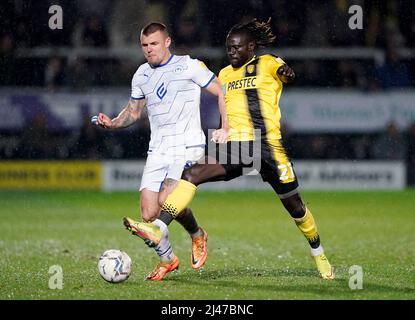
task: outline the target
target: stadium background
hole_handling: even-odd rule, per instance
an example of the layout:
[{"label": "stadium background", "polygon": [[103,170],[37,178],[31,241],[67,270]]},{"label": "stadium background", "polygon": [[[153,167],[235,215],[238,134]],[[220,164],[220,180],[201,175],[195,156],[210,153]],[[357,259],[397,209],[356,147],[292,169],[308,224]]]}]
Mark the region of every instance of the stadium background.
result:
[{"label": "stadium background", "polygon": [[[387,237],[379,240],[408,245],[409,230],[414,223],[412,204],[415,175],[415,5],[414,1],[287,1],[221,1],[69,0],[44,1],[4,0],[0,5],[0,182],[2,209],[0,248],[8,259],[21,267],[23,280],[25,267],[18,253],[49,252],[48,263],[54,263],[54,253],[64,262],[71,251],[90,269],[90,258],[113,244],[127,247],[131,252],[135,248],[120,229],[119,218],[129,212],[137,212],[136,193],[85,193],[78,190],[136,190],[148,146],[149,128],[146,118],[127,130],[107,132],[91,125],[89,119],[100,110],[115,116],[129,99],[131,78],[138,65],[144,62],[138,41],[139,29],[151,20],[164,21],[172,32],[174,53],[191,55],[202,60],[216,73],[227,64],[224,46],[226,32],[233,24],[254,18],[265,19],[271,16],[277,40],[273,52],[285,59],[296,71],[297,81],[284,89],[281,102],[284,138],[305,190],[317,190],[305,194],[321,214],[319,221],[335,249],[344,245],[335,235],[344,232],[332,221],[327,223],[336,207],[336,217],[344,218],[351,225],[362,223],[361,214],[388,221],[390,228]],[[217,242],[228,234],[218,225],[221,219],[235,229],[233,220],[222,213],[245,215],[240,221],[248,223],[253,210],[263,212],[264,218],[289,224],[287,217],[272,211],[283,211],[270,191],[202,193],[194,200],[201,221],[217,228]],[[44,288],[49,274],[44,274],[27,289],[23,289],[19,280],[5,278],[4,272],[0,276],[9,283],[1,291],[1,298],[107,298],[101,291],[94,295],[83,290],[81,284],[73,285],[74,290],[63,295]],[[298,291],[285,295],[268,295],[258,287],[256,295],[237,293],[225,287],[215,298],[331,298],[332,291],[302,293],[307,280],[301,279]],[[414,277],[406,272],[404,276],[398,272],[397,294],[387,284],[360,298],[414,298]],[[202,123],[206,131],[218,125],[218,115],[213,97],[202,94]],[[247,190],[267,187],[254,177],[228,184],[216,183],[210,189],[227,188]],[[363,7],[363,29],[351,30],[348,25],[351,14],[347,11],[353,3]],[[60,5],[63,10],[63,29],[51,30],[48,25],[50,5]],[[82,222],[88,216],[96,227],[113,235],[100,241],[100,229],[85,238],[94,241],[89,250],[78,244],[91,229]],[[66,249],[60,234],[50,231],[61,222],[77,227]],[[249,269],[250,253],[247,262],[229,277],[240,278],[249,287],[249,278],[264,271]],[[313,273],[310,265],[303,271],[303,258],[295,258],[294,277]],[[276,235],[289,248],[291,239],[303,246],[293,228],[289,233]],[[256,242],[236,245],[243,255],[247,249],[261,252],[259,237]],[[414,266],[411,250],[399,257],[391,253],[395,262],[405,261]],[[223,274],[218,271],[201,279],[208,286]],[[226,202],[246,197],[247,207],[233,207]],[[346,284],[348,262],[339,261],[342,278]],[[375,238],[385,233],[358,229],[354,231]],[[175,297],[158,290],[148,297],[170,299]],[[187,237],[177,238],[179,250],[187,251]],[[367,263],[373,265],[384,261],[383,251]],[[27,266],[33,272],[46,266],[35,259],[34,265]],[[338,298],[356,298],[340,288]],[[143,249],[133,254],[140,259],[150,254]],[[153,262],[143,260],[142,276]],[[284,266],[291,264],[289,250],[277,258],[289,257]],[[210,294],[197,292],[196,298],[212,298]],[[249,231],[238,225],[240,238]],[[350,190],[336,194],[320,190]],[[286,279],[283,271],[272,275]],[[27,229],[27,238],[16,234]],[[391,211],[401,214],[390,220]],[[275,266],[271,264],[262,268],[269,271]],[[260,208],[250,205],[262,200]],[[183,288],[193,290],[192,282]],[[192,298],[184,293],[177,298]],[[143,289],[155,289],[146,283]],[[252,265],[259,258],[252,255]],[[30,221],[31,227],[24,224],[22,220]],[[174,227],[172,233],[183,234]],[[55,190],[74,190],[68,193]],[[80,276],[76,281],[87,281]],[[32,247],[26,242],[32,238]]]}]

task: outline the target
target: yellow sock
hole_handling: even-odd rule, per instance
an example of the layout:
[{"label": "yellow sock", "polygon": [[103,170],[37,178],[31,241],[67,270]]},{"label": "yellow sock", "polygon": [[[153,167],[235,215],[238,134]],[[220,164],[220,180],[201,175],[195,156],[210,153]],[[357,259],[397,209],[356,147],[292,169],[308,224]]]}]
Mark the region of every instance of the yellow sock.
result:
[{"label": "yellow sock", "polygon": [[188,207],[194,196],[197,189],[195,185],[189,182],[184,180],[180,180],[177,185],[175,189],[168,195],[162,207],[162,210],[167,212],[175,219],[178,215],[178,214]]},{"label": "yellow sock", "polygon": [[318,239],[319,235],[318,234],[316,225],[313,216],[309,210],[310,209],[306,208],[306,212],[303,218],[294,219],[297,226],[307,239],[310,242],[314,242]]}]

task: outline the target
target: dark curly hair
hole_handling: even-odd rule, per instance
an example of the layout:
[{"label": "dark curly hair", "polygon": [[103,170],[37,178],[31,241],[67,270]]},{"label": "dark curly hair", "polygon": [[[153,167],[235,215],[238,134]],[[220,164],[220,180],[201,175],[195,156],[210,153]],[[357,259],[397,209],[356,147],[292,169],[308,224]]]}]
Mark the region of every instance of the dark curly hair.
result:
[{"label": "dark curly hair", "polygon": [[228,35],[238,33],[243,33],[248,36],[250,41],[254,41],[258,47],[266,47],[272,45],[276,39],[276,36],[272,33],[271,26],[271,17],[265,22],[261,22],[256,19],[254,19],[248,22],[234,25],[229,32]]}]

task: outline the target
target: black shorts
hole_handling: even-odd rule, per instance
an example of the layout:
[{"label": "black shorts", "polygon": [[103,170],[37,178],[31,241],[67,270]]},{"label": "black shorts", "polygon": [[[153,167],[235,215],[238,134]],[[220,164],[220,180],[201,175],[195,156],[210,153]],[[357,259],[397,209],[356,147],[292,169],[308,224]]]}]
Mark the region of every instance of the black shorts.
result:
[{"label": "black shorts", "polygon": [[215,155],[210,154],[211,158],[213,155],[219,163],[223,166],[226,172],[225,181],[228,181],[240,176],[247,174],[255,169],[261,176],[264,181],[269,183],[281,199],[286,198],[298,192],[298,182],[291,162],[282,143],[282,139],[264,142],[248,141],[231,141],[226,144],[216,144],[215,151]]}]

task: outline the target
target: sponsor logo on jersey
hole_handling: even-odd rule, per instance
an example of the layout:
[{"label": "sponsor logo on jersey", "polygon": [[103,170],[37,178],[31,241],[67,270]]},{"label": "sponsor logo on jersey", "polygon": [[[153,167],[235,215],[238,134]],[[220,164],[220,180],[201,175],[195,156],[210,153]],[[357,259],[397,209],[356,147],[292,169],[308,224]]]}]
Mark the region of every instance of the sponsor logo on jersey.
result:
[{"label": "sponsor logo on jersey", "polygon": [[173,71],[174,74],[180,74],[184,72],[187,68],[187,66],[180,65],[176,67],[175,68]]},{"label": "sponsor logo on jersey", "polygon": [[157,89],[156,93],[158,97],[159,97],[161,101],[166,94],[167,92],[167,90],[164,86],[164,81]]},{"label": "sponsor logo on jersey", "polygon": [[235,90],[240,89],[251,89],[256,88],[256,83],[257,77],[248,77],[237,80],[228,82],[227,87],[227,91]]},{"label": "sponsor logo on jersey", "polygon": [[255,66],[253,65],[248,65],[247,68],[247,72],[248,74],[252,74],[254,72],[255,68]]}]

